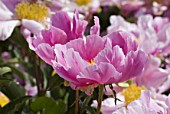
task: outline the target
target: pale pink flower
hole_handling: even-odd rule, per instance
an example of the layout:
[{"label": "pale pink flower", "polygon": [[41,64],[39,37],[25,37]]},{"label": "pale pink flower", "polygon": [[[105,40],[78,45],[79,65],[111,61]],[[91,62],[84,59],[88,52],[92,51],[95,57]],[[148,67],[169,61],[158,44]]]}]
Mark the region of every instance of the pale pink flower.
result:
[{"label": "pale pink flower", "polygon": [[[150,58],[145,66],[144,70],[141,75],[135,78],[134,81],[138,86],[142,86],[142,85],[149,89],[154,90],[156,92],[160,93],[165,92],[168,88],[169,90],[169,86],[166,84],[166,82],[169,76],[169,72],[165,69],[160,68],[159,65],[160,67],[160,62],[161,62],[159,58],[154,57],[150,57]],[[166,87],[165,87],[166,85],[168,86]]]},{"label": "pale pink flower", "polygon": [[[124,96],[120,95],[122,94],[120,93],[117,94],[117,98],[121,100],[122,101],[117,101],[117,105],[115,105],[115,99],[113,98],[108,98],[103,101],[102,104],[101,110],[102,114],[170,114],[166,112],[170,111],[169,110],[169,98],[167,96],[161,95],[155,95],[153,99],[153,95],[150,91],[146,90],[143,90],[145,91],[141,91],[141,95],[138,99],[133,101],[129,104],[125,104],[124,100]],[[92,105],[90,106],[94,107],[97,107],[97,101],[93,101]]]},{"label": "pale pink flower", "polygon": [[[3,0],[1,1],[0,2],[0,13],[1,11],[0,16],[0,40],[4,40],[3,41],[10,37],[13,31],[16,26],[20,26],[21,25],[26,28],[33,33],[36,33],[42,30],[43,29],[45,29],[45,25],[42,24],[46,23],[46,24],[48,23],[47,19],[48,21],[48,16],[46,14],[46,18],[42,19],[42,22],[39,22],[35,20],[27,19],[27,17],[23,18],[18,16],[17,11],[16,13],[16,8],[19,4],[21,5],[25,4],[26,6],[26,3],[29,8],[29,4],[30,0],[29,1],[25,0],[26,1],[20,0],[13,0],[15,1],[7,0]],[[49,10],[46,6],[46,13],[50,14]],[[20,12],[22,7],[20,5],[20,10],[18,7],[18,12],[19,14],[19,10]],[[31,15],[37,15],[35,13]],[[42,7],[44,6],[39,6]],[[39,4],[38,2],[37,4]],[[25,11],[24,9],[23,11]],[[30,15],[32,14],[28,14]]]},{"label": "pale pink flower", "polygon": [[75,10],[75,9],[79,11],[79,13],[85,15],[83,16],[87,17],[92,14],[97,12],[100,6],[100,4],[99,0],[60,0],[59,2],[57,1],[52,0],[51,3],[55,5],[54,7],[50,7],[52,8],[56,8],[55,6],[59,6],[61,11],[72,12],[76,11]]},{"label": "pale pink flower", "polygon": [[[143,15],[139,17],[137,21],[137,24],[134,23],[130,23],[124,20],[122,17],[118,16],[111,16],[110,18],[111,26],[108,27],[108,32],[116,31],[120,30],[127,31],[133,33],[136,37],[135,39],[137,40],[139,44],[139,48],[149,54],[157,55],[155,54],[167,55],[170,51],[169,52],[170,44],[170,39],[169,35],[170,27],[170,23],[168,19],[169,18],[165,18],[157,17],[153,18],[153,16],[149,15]],[[153,45],[150,44],[155,44]]]}]

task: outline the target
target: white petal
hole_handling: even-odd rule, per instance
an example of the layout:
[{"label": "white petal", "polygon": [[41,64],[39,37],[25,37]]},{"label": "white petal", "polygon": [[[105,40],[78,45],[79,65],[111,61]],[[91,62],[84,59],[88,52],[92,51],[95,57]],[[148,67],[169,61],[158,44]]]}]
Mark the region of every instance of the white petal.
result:
[{"label": "white petal", "polygon": [[23,19],[22,21],[22,25],[32,33],[36,34],[37,33],[46,28],[40,23],[33,20],[31,20]]},{"label": "white petal", "polygon": [[12,19],[13,13],[4,5],[6,4],[2,4],[4,3],[0,0],[0,20],[2,21],[3,20],[7,20]]},{"label": "white petal", "polygon": [[20,25],[20,21],[16,20],[13,20],[9,21],[0,21],[0,40],[4,40],[3,41],[7,39],[9,37],[10,37],[15,27]]}]

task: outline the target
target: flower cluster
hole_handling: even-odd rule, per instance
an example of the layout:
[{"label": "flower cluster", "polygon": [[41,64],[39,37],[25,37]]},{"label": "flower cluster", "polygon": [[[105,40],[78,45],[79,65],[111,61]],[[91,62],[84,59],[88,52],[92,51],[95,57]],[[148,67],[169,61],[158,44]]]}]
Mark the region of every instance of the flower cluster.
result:
[{"label": "flower cluster", "polygon": [[[9,111],[9,113],[13,112],[32,113],[36,112],[45,113],[72,113],[75,104],[75,114],[93,113],[100,114],[127,114],[170,114],[170,97],[169,95],[170,89],[170,23],[169,9],[170,2],[166,0],[76,0],[0,0],[0,45],[2,45],[2,49],[0,49],[0,87],[3,87],[0,90],[0,113],[6,113],[7,109],[14,107],[16,111]],[[36,105],[44,102],[46,105],[38,106]]]}]

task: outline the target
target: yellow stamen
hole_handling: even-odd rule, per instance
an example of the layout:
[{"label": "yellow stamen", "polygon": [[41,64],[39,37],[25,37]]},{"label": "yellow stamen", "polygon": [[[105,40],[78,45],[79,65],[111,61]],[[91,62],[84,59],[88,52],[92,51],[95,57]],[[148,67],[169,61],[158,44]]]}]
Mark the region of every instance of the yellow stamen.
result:
[{"label": "yellow stamen", "polygon": [[82,87],[80,87],[80,89],[81,91],[87,93],[85,94],[91,95],[93,92],[96,85],[94,83],[93,85]]},{"label": "yellow stamen", "polygon": [[92,60],[94,59],[90,60],[91,61],[87,63],[90,65],[94,65],[94,60]]},{"label": "yellow stamen", "polygon": [[38,21],[42,21],[48,17],[49,15],[49,9],[43,4],[38,3],[34,3],[24,2],[24,1],[20,3],[15,7],[15,11],[19,19],[28,19]]},{"label": "yellow stamen", "polygon": [[0,91],[0,106],[3,107],[7,104],[8,104],[10,100],[7,98],[9,97],[7,97],[2,93]]},{"label": "yellow stamen", "polygon": [[146,88],[144,86],[140,87],[139,87],[135,84],[131,84],[133,85],[130,85],[127,89],[123,90],[122,95],[124,95],[125,99],[125,103],[128,104],[135,100],[136,100],[141,96],[141,92],[142,90],[146,90]]},{"label": "yellow stamen", "polygon": [[56,71],[54,69],[51,74],[52,78],[56,73]]},{"label": "yellow stamen", "polygon": [[64,86],[69,86],[70,84],[68,83],[70,82],[65,80],[64,82]]},{"label": "yellow stamen", "polygon": [[160,54],[159,52],[156,56],[159,58],[162,58],[161,52]]},{"label": "yellow stamen", "polygon": [[138,44],[142,43],[141,42],[140,38],[136,38],[135,36],[134,40],[137,41]]},{"label": "yellow stamen", "polygon": [[76,3],[80,6],[89,4],[91,1],[92,0],[76,0]]}]

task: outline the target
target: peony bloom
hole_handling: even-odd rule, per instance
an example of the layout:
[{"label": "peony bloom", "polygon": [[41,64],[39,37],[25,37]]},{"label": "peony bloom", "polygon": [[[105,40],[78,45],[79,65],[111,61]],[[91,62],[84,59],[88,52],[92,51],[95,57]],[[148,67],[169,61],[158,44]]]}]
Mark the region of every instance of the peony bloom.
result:
[{"label": "peony bloom", "polygon": [[73,20],[71,20],[67,13],[62,11],[57,11],[56,14],[51,17],[52,25],[51,25],[49,30],[43,30],[39,33],[35,34],[34,37],[30,37],[26,39],[29,43],[30,48],[35,51],[37,55],[47,63],[51,65],[52,65],[51,60],[55,59],[54,48],[55,45],[58,44],[65,44],[65,43],[70,41],[71,40],[79,38],[83,38],[83,36],[85,29],[87,25],[87,22],[83,20],[80,20],[79,17],[77,10],[74,15]]},{"label": "peony bloom", "polygon": [[[165,113],[169,110],[168,105],[169,99],[167,96],[159,94],[152,93],[143,86],[141,87],[137,86],[134,84],[133,84],[126,88],[126,89],[124,88],[121,92],[117,93],[117,98],[122,101],[117,101],[117,105],[115,105],[115,99],[113,98],[106,98],[102,103],[102,105],[101,110],[102,114],[138,114],[167,114],[169,113]],[[97,106],[97,101],[93,101],[92,105],[91,106],[96,108]]]},{"label": "peony bloom", "polygon": [[4,0],[0,1],[0,36],[0,40],[5,40],[9,37],[10,37],[13,31],[16,26],[20,26],[21,25],[26,28],[33,33],[36,33],[40,31],[45,28],[46,24],[47,26],[47,21],[50,14],[49,10],[50,9],[43,4],[44,3],[38,2],[30,2],[30,0],[26,1],[28,0],[22,1],[24,0],[13,0],[15,1],[7,0]]},{"label": "peony bloom", "polygon": [[132,33],[136,36],[139,37],[137,36],[138,34],[138,29],[136,24],[134,23],[130,23],[126,21],[123,17],[119,16],[112,15],[110,18],[110,21],[111,25],[107,28],[107,32],[109,33],[113,33],[112,32],[121,30],[122,31],[127,31]]},{"label": "peony bloom", "polygon": [[[170,23],[168,19],[166,18],[156,17],[154,18],[150,15],[143,15],[145,16],[140,16],[138,19],[137,25],[138,25],[140,32],[140,33],[139,37],[141,42],[140,43],[140,47],[147,53],[152,54],[156,54],[161,53],[165,54],[169,53],[169,48],[170,40],[169,35],[170,27]],[[156,45],[151,45],[149,44],[153,43]]]},{"label": "peony bloom", "polygon": [[137,42],[132,40],[133,37],[134,36],[126,32],[122,32],[120,30],[119,32],[115,32],[103,38],[97,35],[90,35],[85,38],[87,39],[79,39],[73,40],[69,42],[64,45],[55,45],[55,52],[56,58],[53,62],[53,66],[56,71],[61,77],[70,82],[72,86],[77,87],[82,87],[91,85],[106,84],[116,83],[120,82],[125,81],[140,74],[142,72],[144,65],[146,61],[146,55],[141,51],[137,50]]},{"label": "peony bloom", "polygon": [[121,108],[112,113],[113,114],[138,114],[136,113],[143,114],[166,114],[165,107],[162,107],[155,102],[156,101],[152,99],[149,91],[142,91],[141,95],[139,99],[132,102],[128,105],[127,104],[127,109],[124,107]]},{"label": "peony bloom", "polygon": [[168,83],[166,82],[169,77],[169,72],[165,69],[160,68],[160,61],[161,63],[160,59],[159,59],[155,57],[150,57],[150,58],[145,66],[144,70],[140,76],[136,77],[135,77],[133,81],[139,86],[143,86],[142,85],[149,89],[156,91],[154,92],[162,93],[169,89],[169,85],[165,83]]},{"label": "peony bloom", "polygon": [[106,43],[106,39],[102,39],[100,36],[96,35],[88,35],[85,40],[81,38],[73,40],[67,43],[65,44],[67,45],[55,45],[55,52],[56,58],[53,62],[53,66],[56,71],[59,75],[60,76],[71,83],[71,85],[81,86],[85,86],[95,84],[86,81],[85,83],[78,80],[80,79],[77,78],[80,73],[94,64],[94,60],[93,60],[99,52],[105,48]]},{"label": "peony bloom", "polygon": [[[143,15],[139,17],[137,21],[137,24],[133,23],[126,22],[122,17],[118,16],[111,16],[110,18],[111,26],[107,28],[109,33],[115,31],[120,30],[127,31],[132,33],[136,36],[136,40],[137,40],[139,44],[139,48],[148,54],[156,55],[162,53],[160,54],[166,55],[169,53],[170,41],[169,35],[170,27],[170,23],[168,19],[169,18],[165,18],[157,17],[154,18],[150,15]],[[155,43],[154,44],[156,45],[149,45],[151,44]]]}]

